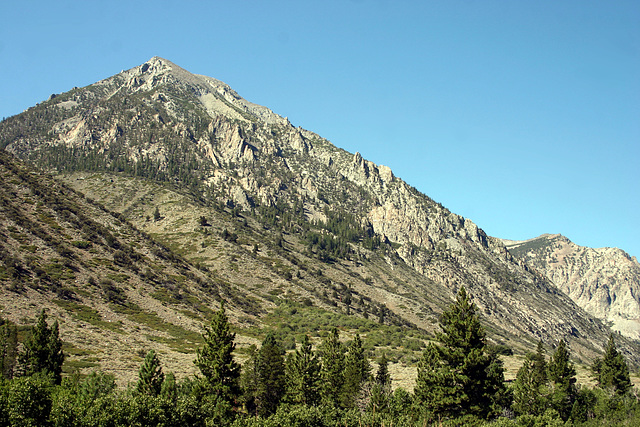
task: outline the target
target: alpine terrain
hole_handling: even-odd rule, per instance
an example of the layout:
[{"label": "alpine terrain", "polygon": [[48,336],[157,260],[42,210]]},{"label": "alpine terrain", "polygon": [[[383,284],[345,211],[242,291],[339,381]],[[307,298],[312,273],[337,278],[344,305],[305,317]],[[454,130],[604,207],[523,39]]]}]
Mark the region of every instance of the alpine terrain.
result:
[{"label": "alpine terrain", "polygon": [[[60,94],[0,123],[0,146],[16,158],[2,154],[3,205],[0,220],[3,260],[0,268],[2,316],[19,324],[32,323],[39,307],[49,307],[50,316],[61,319],[61,332],[80,368],[93,363],[122,374],[103,350],[118,342],[117,353],[140,360],[149,347],[163,353],[174,372],[193,370],[191,333],[196,335],[223,298],[239,338],[239,350],[264,337],[264,329],[322,336],[334,325],[346,333],[361,332],[372,348],[386,347],[395,361],[411,364],[437,328],[438,318],[463,285],[475,303],[490,344],[524,354],[541,341],[550,348],[566,339],[573,357],[589,363],[604,350],[611,332],[607,322],[613,321],[615,329],[630,332],[622,323],[638,317],[637,264],[614,251],[580,249],[559,238],[547,240],[538,252],[527,252],[528,244],[506,246],[501,239],[491,237],[470,220],[453,213],[403,181],[388,168],[342,150],[315,133],[293,125],[288,119],[240,97],[231,87],[213,78],[193,74],[162,58],[156,58],[94,84]],[[616,339],[618,348],[632,364],[640,363],[638,333]],[[614,266],[629,272],[627,276],[610,276]],[[584,263],[600,256],[602,268]],[[29,168],[24,161],[57,178]],[[551,268],[553,258],[560,266]]]},{"label": "alpine terrain", "polygon": [[612,329],[634,339],[640,339],[640,265],[635,257],[631,257],[619,248],[590,248],[577,245],[562,235],[544,235],[525,241],[503,241],[513,255],[522,260],[542,273],[561,290],[569,296],[580,306],[592,315],[612,324]]}]

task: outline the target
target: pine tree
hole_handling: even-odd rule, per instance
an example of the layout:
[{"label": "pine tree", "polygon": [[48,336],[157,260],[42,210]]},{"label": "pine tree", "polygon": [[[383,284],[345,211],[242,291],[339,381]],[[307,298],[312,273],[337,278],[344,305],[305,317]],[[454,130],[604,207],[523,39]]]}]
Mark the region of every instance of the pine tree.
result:
[{"label": "pine tree", "polygon": [[540,341],[535,354],[528,354],[522,366],[518,371],[513,388],[513,408],[517,414],[522,414],[541,415],[545,412],[548,403],[547,392],[547,365],[545,357],[545,351],[542,342]]},{"label": "pine tree", "polygon": [[157,396],[160,395],[165,377],[157,355],[154,350],[150,350],[147,354],[139,370],[139,379],[136,386],[136,390],[141,393],[153,396]]},{"label": "pine tree", "polygon": [[384,352],[378,363],[378,369],[375,376],[375,382],[380,385],[384,387],[391,387],[391,377],[388,368],[388,360]]},{"label": "pine tree", "polygon": [[320,375],[320,363],[313,351],[309,336],[305,334],[301,347],[287,359],[286,367],[287,399],[290,403],[309,405],[316,405],[319,401]]},{"label": "pine tree", "polygon": [[240,394],[239,384],[240,366],[233,358],[235,333],[230,332],[230,325],[224,309],[225,304],[221,303],[220,308],[213,317],[209,325],[204,327],[203,337],[204,343],[202,347],[197,349],[196,354],[195,364],[203,375],[199,391],[200,397],[206,397],[212,400],[213,405],[220,407],[220,411],[225,411],[225,407],[230,408]]},{"label": "pine tree", "polygon": [[277,341],[274,334],[270,333],[264,340],[258,353],[257,366],[257,385],[256,402],[258,415],[265,417],[269,416],[275,412],[285,392],[285,379],[283,351]]},{"label": "pine tree", "polygon": [[164,381],[162,383],[160,394],[164,399],[171,401],[175,401],[178,396],[178,385],[176,381],[175,375],[173,372],[169,372],[165,377]]},{"label": "pine tree", "polygon": [[506,408],[510,407],[513,400],[513,397],[510,389],[505,386],[505,380],[504,373],[505,371],[504,364],[496,352],[490,351],[487,356],[488,360],[488,367],[486,371],[486,386],[484,394],[491,402],[491,407],[488,414],[491,416],[496,415],[501,412]]},{"label": "pine tree", "polygon": [[570,360],[569,350],[565,341],[561,340],[550,360],[548,366],[548,373],[551,384],[551,403],[554,409],[558,411],[563,420],[567,420],[570,415],[573,404],[577,395],[576,380],[575,376],[576,372],[574,367]]},{"label": "pine tree", "polygon": [[361,389],[362,384],[369,379],[371,368],[369,363],[364,353],[361,340],[359,334],[356,334],[355,338],[348,347],[345,359],[344,378],[342,402],[343,406],[348,408],[353,407],[355,400]]},{"label": "pine tree", "polygon": [[608,390],[619,395],[623,395],[631,388],[631,384],[628,367],[622,355],[617,350],[613,334],[611,334],[606,348],[604,357],[595,361],[592,369],[599,387],[605,390]]},{"label": "pine tree", "polygon": [[24,344],[24,350],[18,357],[19,362],[22,372],[26,375],[33,375],[34,373],[41,372],[52,375],[55,384],[61,384],[62,365],[64,361],[64,354],[62,350],[62,342],[59,337],[59,330],[58,323],[56,320],[51,327],[47,324],[45,311],[42,309],[37,324],[31,330],[31,335]]},{"label": "pine tree", "polygon": [[546,383],[548,379],[548,369],[546,359],[546,351],[542,342],[543,341],[539,341],[536,349],[536,353],[530,356],[532,363],[533,378],[536,384],[541,385]]},{"label": "pine tree", "polygon": [[388,368],[388,359],[384,353],[378,361],[378,369],[375,375],[369,402],[369,412],[385,412],[388,408],[391,395],[391,377]]},{"label": "pine tree", "polygon": [[12,322],[0,318],[0,378],[11,379],[13,376],[14,369],[16,362],[18,346],[18,337],[17,326]]},{"label": "pine tree", "polygon": [[252,343],[247,349],[248,358],[242,366],[242,373],[240,379],[240,384],[242,392],[242,403],[247,413],[257,416],[256,399],[258,387],[258,348]]},{"label": "pine tree", "polygon": [[334,406],[339,406],[342,389],[344,382],[344,349],[339,340],[339,333],[337,328],[333,328],[329,335],[324,341],[322,347],[322,365],[321,369],[322,387],[321,392],[323,401]]},{"label": "pine tree", "polygon": [[498,412],[500,403],[493,396],[504,396],[504,381],[503,370],[496,356],[488,354],[485,342],[485,334],[477,316],[475,305],[471,303],[465,289],[461,287],[455,303],[442,314],[440,321],[441,332],[437,333],[436,338],[439,344],[429,343],[418,366],[418,374],[415,391],[416,402],[433,417],[448,418],[469,415],[485,418]]}]

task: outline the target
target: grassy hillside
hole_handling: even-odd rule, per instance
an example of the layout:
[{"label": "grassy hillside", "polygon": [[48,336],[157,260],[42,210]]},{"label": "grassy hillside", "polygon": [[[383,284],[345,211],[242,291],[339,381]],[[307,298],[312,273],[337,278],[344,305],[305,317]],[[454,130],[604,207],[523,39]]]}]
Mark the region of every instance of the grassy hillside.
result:
[{"label": "grassy hillside", "polygon": [[[150,182],[111,176],[72,177],[89,189],[93,185],[111,187],[112,191],[101,192],[122,202],[107,201],[124,213],[110,212],[100,202],[26,166],[0,151],[1,192],[0,197],[0,253],[3,261],[0,267],[2,317],[25,327],[32,323],[42,307],[53,317],[60,320],[67,358],[65,372],[88,372],[97,367],[113,373],[124,383],[135,376],[137,366],[150,348],[157,349],[170,371],[182,376],[194,373],[192,359],[200,340],[201,327],[221,299],[226,299],[237,332],[240,358],[247,346],[259,342],[268,330],[275,330],[292,349],[295,341],[306,333],[318,340],[333,326],[340,327],[346,339],[356,331],[363,335],[371,358],[385,349],[394,361],[410,366],[414,364],[429,335],[357,290],[374,279],[359,276],[357,264],[352,262],[350,268],[338,263],[328,264],[326,270],[316,259],[296,253],[289,237],[261,227],[254,219],[240,216],[231,209],[206,207],[188,202],[184,195]],[[156,207],[161,214],[154,220]],[[402,371],[399,364],[393,370]]]}]

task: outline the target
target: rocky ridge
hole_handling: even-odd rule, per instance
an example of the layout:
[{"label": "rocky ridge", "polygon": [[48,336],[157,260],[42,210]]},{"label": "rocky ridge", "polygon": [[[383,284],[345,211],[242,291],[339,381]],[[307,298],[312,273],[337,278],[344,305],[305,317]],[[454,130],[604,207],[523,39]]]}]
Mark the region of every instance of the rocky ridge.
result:
[{"label": "rocky ridge", "polygon": [[542,273],[561,290],[568,295],[580,306],[594,316],[612,323],[612,329],[634,339],[640,339],[640,265],[635,257],[631,257],[619,248],[590,248],[577,245],[560,234],[546,234],[536,238],[524,241],[503,241],[511,253]]},{"label": "rocky ridge", "polygon": [[[470,220],[452,213],[395,176],[390,169],[338,148],[315,133],[294,126],[285,118],[245,100],[221,81],[190,73],[162,58],[154,57],[150,61],[90,86],[62,94],[2,123],[0,130],[0,143],[11,153],[63,174],[84,171],[100,171],[150,179],[187,189],[196,201],[263,215],[261,220],[290,218],[279,225],[288,238],[305,245],[305,230],[325,224],[324,233],[339,239],[337,231],[325,231],[330,220],[346,227],[346,218],[353,218],[348,227],[361,233],[359,239],[348,242],[345,260],[356,265],[374,256],[363,248],[363,241],[376,237],[382,244],[375,253],[384,252],[385,269],[411,269],[412,281],[406,286],[397,286],[395,292],[437,313],[462,284],[470,290],[494,338],[524,347],[540,339],[551,345],[561,339],[568,339],[579,356],[588,358],[603,348],[609,329],[578,306],[545,277],[511,254],[499,239],[492,238]],[[412,318],[418,326],[429,327],[435,316],[416,317],[410,310],[403,311],[398,304],[398,315]],[[306,252],[320,257],[322,249],[310,243]],[[369,284],[371,294],[382,287],[374,282]],[[383,267],[368,264],[371,272]]]}]

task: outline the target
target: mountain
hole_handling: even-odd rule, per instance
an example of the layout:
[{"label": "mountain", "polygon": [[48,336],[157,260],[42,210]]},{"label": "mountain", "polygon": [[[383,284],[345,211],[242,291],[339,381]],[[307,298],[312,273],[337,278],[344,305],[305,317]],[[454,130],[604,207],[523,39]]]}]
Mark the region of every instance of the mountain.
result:
[{"label": "mountain", "polygon": [[[371,318],[407,332],[417,330],[434,331],[438,316],[452,300],[458,288],[464,284],[474,298],[491,341],[522,352],[532,349],[539,339],[553,347],[561,338],[569,341],[574,356],[587,361],[602,351],[611,329],[584,310],[542,274],[511,254],[500,239],[490,237],[470,220],[453,213],[395,176],[390,169],[338,148],[315,133],[296,127],[269,109],[244,100],[226,84],[212,78],[193,74],[164,59],[155,57],[145,63],[94,84],[60,94],[0,123],[0,145],[11,153],[57,175],[71,187],[95,199],[191,263],[215,274],[237,297],[233,307],[242,323],[267,322],[285,304],[300,304],[288,312],[279,327],[284,328],[312,308],[341,314],[341,323]],[[619,347],[635,363],[640,362],[639,342],[623,339]]]},{"label": "mountain", "polygon": [[613,248],[603,248],[595,249],[576,245],[564,236],[558,234],[552,235],[547,234],[525,241],[503,241],[513,255],[522,260],[542,273],[561,290],[568,295],[580,306],[594,316],[612,324],[613,329],[631,338],[640,339],[640,265],[635,257],[631,257],[621,249]]}]

